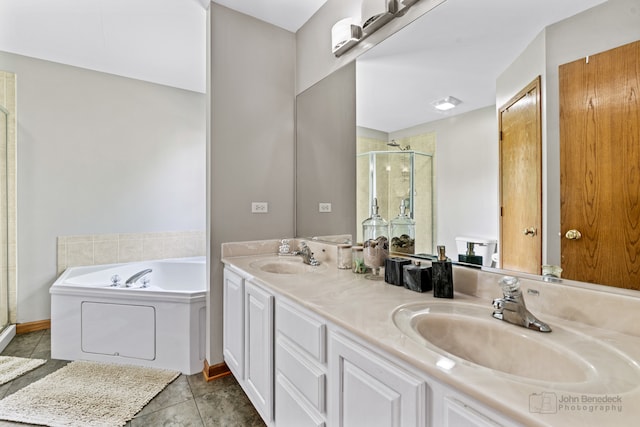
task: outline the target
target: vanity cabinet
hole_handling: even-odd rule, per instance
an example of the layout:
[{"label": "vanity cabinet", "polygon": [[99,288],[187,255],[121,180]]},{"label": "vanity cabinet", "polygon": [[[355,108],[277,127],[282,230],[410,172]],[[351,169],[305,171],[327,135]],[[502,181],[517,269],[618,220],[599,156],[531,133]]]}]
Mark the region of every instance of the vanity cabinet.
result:
[{"label": "vanity cabinet", "polygon": [[278,299],[276,303],[275,324],[276,333],[275,350],[276,383],[275,390],[275,418],[277,426],[308,427],[322,427],[326,425],[326,389],[327,379],[326,356],[326,323],[320,318],[294,304]]},{"label": "vanity cabinet", "polygon": [[273,295],[262,287],[226,268],[224,272],[223,345],[223,356],[225,361],[256,409],[268,425],[273,421],[273,392],[274,388],[273,351]]},{"label": "vanity cabinet", "polygon": [[270,291],[233,270],[224,268],[224,327],[223,352],[225,361],[267,425],[281,427],[347,427],[351,426],[412,427],[481,427],[496,426],[513,427],[517,425],[495,411],[419,371],[290,299]]},{"label": "vanity cabinet", "polygon": [[427,385],[424,379],[413,375],[338,332],[331,332],[329,340],[330,406],[330,426],[350,426],[413,427],[426,425]]}]

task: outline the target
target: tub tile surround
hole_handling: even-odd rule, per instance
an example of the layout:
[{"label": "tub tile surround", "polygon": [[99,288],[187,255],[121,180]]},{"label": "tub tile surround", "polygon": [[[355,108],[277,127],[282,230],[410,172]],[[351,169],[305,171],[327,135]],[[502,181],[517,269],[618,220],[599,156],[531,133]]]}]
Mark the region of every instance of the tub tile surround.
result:
[{"label": "tub tile surround", "polygon": [[[577,287],[575,282],[552,283],[521,276],[521,283],[528,309],[541,320],[557,328],[556,333],[534,335],[535,339],[546,340],[568,349],[594,337],[615,354],[626,353],[628,363],[615,364],[602,355],[595,365],[608,370],[605,375],[577,383],[526,381],[459,360],[451,370],[437,366],[442,354],[405,336],[393,323],[392,314],[400,305],[419,302],[448,302],[435,299],[430,293],[418,293],[384,283],[367,280],[349,270],[338,270],[328,254],[326,268],[302,275],[281,275],[264,272],[252,266],[256,260],[276,254],[279,241],[273,241],[222,244],[222,261],[248,274],[256,281],[279,295],[289,298],[432,378],[467,395],[518,422],[528,425],[582,425],[586,426],[615,425],[634,425],[640,415],[640,406],[633,404],[640,400],[640,341],[640,326],[632,320],[640,310],[640,294],[593,285]],[[490,320],[492,299],[502,296],[498,281],[504,273],[454,266],[455,299],[447,301],[484,307]],[[599,410],[591,411],[569,410],[552,413],[536,413],[530,409],[530,397],[545,393],[554,394],[559,399],[566,396],[580,400],[584,396],[621,398],[621,404],[609,411]],[[488,347],[484,341],[468,344],[477,351],[495,352],[497,358],[503,349]],[[335,253],[335,246],[325,245],[311,250],[321,254]],[[636,378],[624,378],[625,368],[637,372]],[[528,330],[504,323],[516,332]],[[571,331],[570,338],[563,338],[562,330]],[[530,354],[532,358],[545,356],[544,349],[538,354]],[[537,291],[538,295],[528,293],[529,289]]]},{"label": "tub tile surround", "polygon": [[174,232],[78,235],[59,236],[57,240],[57,275],[61,274],[66,269],[70,267],[141,261],[158,259],[202,256],[206,254],[206,237],[204,231],[182,231]]}]

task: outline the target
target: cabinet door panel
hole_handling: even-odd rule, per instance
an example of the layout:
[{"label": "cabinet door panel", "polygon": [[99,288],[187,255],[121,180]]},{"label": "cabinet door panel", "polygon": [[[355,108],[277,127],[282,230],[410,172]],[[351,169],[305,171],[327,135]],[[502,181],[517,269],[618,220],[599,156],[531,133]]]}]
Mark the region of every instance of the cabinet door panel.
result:
[{"label": "cabinet door panel", "polygon": [[225,268],[224,273],[223,300],[223,353],[225,362],[236,377],[240,381],[244,379],[244,279],[240,276]]},{"label": "cabinet door panel", "polygon": [[273,296],[250,282],[245,282],[245,365],[246,391],[248,396],[265,421],[271,421],[273,412]]},{"label": "cabinet door panel", "polygon": [[501,425],[481,414],[474,409],[452,398],[444,398],[444,421],[442,425],[445,427],[500,427]]},{"label": "cabinet door panel", "polygon": [[330,405],[328,409],[331,425],[346,427],[362,425],[388,427],[392,426],[403,427],[425,426],[426,386],[423,380],[412,376],[396,366],[342,335],[330,333],[329,352]]}]

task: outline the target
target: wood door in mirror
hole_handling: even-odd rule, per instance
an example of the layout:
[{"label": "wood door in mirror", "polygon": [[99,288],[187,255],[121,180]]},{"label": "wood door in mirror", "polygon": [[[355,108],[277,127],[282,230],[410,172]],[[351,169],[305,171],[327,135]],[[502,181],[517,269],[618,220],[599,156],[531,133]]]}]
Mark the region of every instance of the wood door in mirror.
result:
[{"label": "wood door in mirror", "polygon": [[559,66],[560,108],[561,212],[562,241],[561,246],[563,277],[571,279],[640,290],[640,41]]},{"label": "wood door in mirror", "polygon": [[538,77],[509,101],[499,112],[500,148],[500,200],[501,204],[500,227],[500,251],[501,268],[535,274],[541,274],[542,256],[542,204],[541,135],[540,77]]}]

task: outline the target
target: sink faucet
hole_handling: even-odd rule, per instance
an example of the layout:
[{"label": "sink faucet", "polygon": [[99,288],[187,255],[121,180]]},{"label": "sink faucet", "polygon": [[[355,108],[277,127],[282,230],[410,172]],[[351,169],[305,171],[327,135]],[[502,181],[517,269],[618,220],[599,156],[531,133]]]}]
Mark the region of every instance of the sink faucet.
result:
[{"label": "sink faucet", "polygon": [[542,332],[551,332],[551,328],[545,323],[539,320],[531,313],[527,310],[518,279],[516,277],[506,276],[499,281],[503,291],[503,298],[494,299],[493,304],[494,309],[493,317],[517,325]]},{"label": "sink faucet", "polygon": [[125,286],[123,287],[130,287],[133,285],[140,279],[144,276],[152,272],[152,269],[146,269],[138,272],[133,275],[125,281]]},{"label": "sink faucet", "polygon": [[314,258],[313,254],[307,244],[304,241],[299,244],[300,249],[294,253],[302,257],[304,263],[313,266],[317,266],[321,263]]}]

